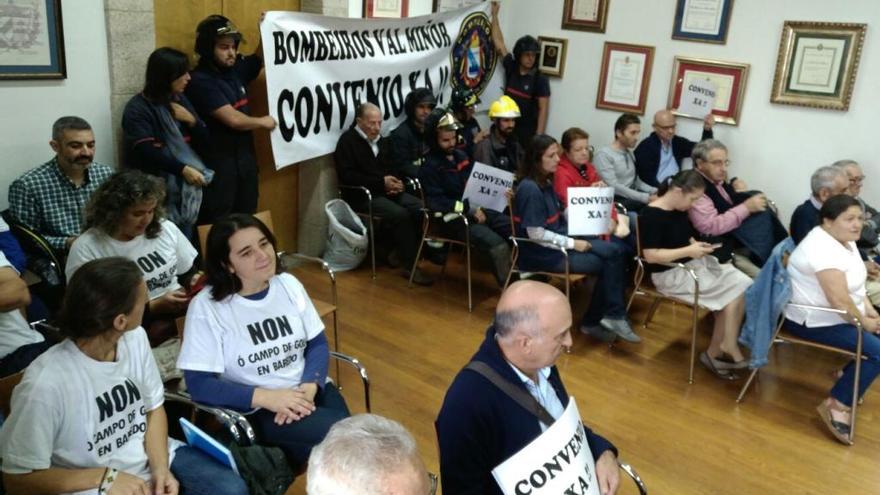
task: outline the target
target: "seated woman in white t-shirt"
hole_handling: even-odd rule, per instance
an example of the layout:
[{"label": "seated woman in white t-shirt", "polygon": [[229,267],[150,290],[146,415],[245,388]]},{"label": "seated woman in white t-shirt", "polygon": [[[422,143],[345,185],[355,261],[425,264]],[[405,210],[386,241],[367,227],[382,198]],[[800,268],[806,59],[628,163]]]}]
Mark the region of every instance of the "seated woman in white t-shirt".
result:
[{"label": "seated woman in white t-shirt", "polygon": [[[859,321],[863,329],[863,359],[859,380],[859,393],[863,395],[880,372],[880,317],[867,299],[865,287],[867,272],[855,243],[860,237],[863,211],[857,200],[849,195],[836,195],[825,201],[819,213],[821,224],[813,228],[792,253],[787,267],[792,287],[791,303],[833,308],[849,312],[846,316],[788,306],[785,311],[785,328],[796,336],[838,348],[854,351],[858,334],[854,323]],[[851,361],[844,368],[842,374],[831,390],[830,396],[818,406],[819,413],[833,435],[843,443],[849,444],[850,406],[853,402],[854,366]]]},{"label": "seated woman in white t-shirt", "polygon": [[250,215],[236,214],[224,218],[214,224],[208,236],[205,263],[208,285],[192,301],[188,310],[182,348],[177,364],[184,372],[189,392],[197,402],[244,411],[253,410],[248,416],[260,442],[280,447],[295,465],[306,463],[312,447],[320,442],[334,423],[348,416],[349,412],[342,397],[333,385],[325,383],[329,358],[329,349],[323,325],[302,284],[291,275],[283,272],[276,254],[274,236],[262,222]]},{"label": "seated woman in white t-shirt", "polygon": [[31,363],[12,395],[10,415],[0,432],[0,451],[4,483],[10,493],[149,494],[199,493],[247,495],[247,487],[239,476],[201,452],[167,437],[167,418],[163,407],[164,391],[144,330],[139,326],[146,301],[146,289],[139,268],[128,259],[114,257],[87,262],[71,278],[59,317],[60,328],[67,338]]},{"label": "seated woman in white t-shirt", "polygon": [[194,264],[197,252],[175,224],[165,218],[164,203],[164,185],[160,179],[136,170],[125,170],[115,174],[97,189],[86,206],[83,233],[73,242],[67,260],[65,272],[68,279],[84,263],[90,260],[113,256],[122,256],[133,260],[142,271],[149,294],[149,303],[143,324],[154,346],[175,335],[174,318],[185,315],[189,300],[185,288],[196,271]]}]

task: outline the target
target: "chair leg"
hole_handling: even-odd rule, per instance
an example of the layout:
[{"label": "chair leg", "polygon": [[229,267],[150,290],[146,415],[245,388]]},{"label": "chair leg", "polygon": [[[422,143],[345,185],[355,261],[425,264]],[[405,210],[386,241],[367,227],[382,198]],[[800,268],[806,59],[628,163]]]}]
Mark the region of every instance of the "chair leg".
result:
[{"label": "chair leg", "polygon": [[516,264],[518,256],[518,248],[514,245],[512,252],[511,262],[510,269],[507,276],[505,283],[502,289],[502,292],[507,289],[510,283],[513,273],[518,272],[516,268]]},{"label": "chair leg", "polygon": [[[337,352],[341,352],[339,347],[338,332],[337,310],[333,310],[333,323],[334,345],[334,350]],[[339,360],[336,360],[336,382],[339,389],[342,390]]]},{"label": "chair leg", "polygon": [[643,327],[646,328],[652,319],[658,307],[661,302],[661,297],[655,297],[643,321]]},{"label": "chair leg", "polygon": [[696,345],[697,333],[698,319],[699,307],[695,304],[693,308],[692,334],[691,338],[690,355],[689,375],[688,384],[694,384],[694,372],[696,356]]},{"label": "chair leg", "polygon": [[370,206],[370,213],[368,217],[369,231],[369,237],[371,257],[371,262],[372,278],[376,280],[376,249],[374,233],[374,226],[372,212]]},{"label": "chair leg", "polygon": [[416,272],[423,248],[426,242],[428,226],[426,222],[416,255],[413,262],[413,266],[411,267],[408,285],[410,287],[412,287],[413,279]]},{"label": "chair leg", "polygon": [[859,397],[859,383],[861,370],[863,341],[863,332],[860,325],[857,325],[858,336],[857,341],[855,363],[853,393],[853,398],[851,406],[850,425],[849,442],[851,446],[854,443],[855,433],[855,427]]},{"label": "chair leg", "polygon": [[759,368],[754,368],[751,372],[749,376],[737,397],[736,402],[739,403],[743,402],[744,397],[754,380],[757,375]]},{"label": "chair leg", "polygon": [[466,254],[467,276],[468,302],[468,308],[469,312],[472,312],[473,305],[472,304],[472,290],[471,267],[471,250],[468,236],[467,242],[465,245]]}]

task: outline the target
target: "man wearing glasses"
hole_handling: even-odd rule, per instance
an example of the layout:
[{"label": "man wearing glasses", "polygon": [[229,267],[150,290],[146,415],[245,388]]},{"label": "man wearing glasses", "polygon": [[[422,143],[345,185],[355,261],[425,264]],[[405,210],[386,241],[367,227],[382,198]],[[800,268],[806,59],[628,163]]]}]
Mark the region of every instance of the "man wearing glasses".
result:
[{"label": "man wearing glasses", "polygon": [[860,165],[853,160],[841,160],[836,162],[832,166],[842,169],[847,175],[849,181],[848,194],[858,200],[864,213],[864,218],[861,236],[857,243],[861,255],[865,263],[868,273],[868,279],[866,285],[867,294],[873,305],[880,306],[880,266],[875,260],[880,259],[880,223],[880,212],[866,203],[864,199],[860,196],[863,184],[866,177]]},{"label": "man wearing glasses", "polygon": [[[549,284],[532,281],[520,281],[511,285],[502,295],[497,307],[493,324],[487,330],[485,339],[469,364],[455,378],[447,393],[435,424],[440,454],[440,469],[444,493],[460,495],[493,495],[502,493],[491,473],[494,468],[522,449],[545,431],[549,425],[538,414],[554,420],[561,416],[570,399],[555,364],[560,355],[573,345],[570,330],[572,323],[570,304],[565,294]],[[619,486],[619,475],[616,448],[606,439],[585,427],[586,439],[593,457],[600,494],[614,494]],[[522,397],[528,397],[529,405]]]},{"label": "man wearing glasses", "polygon": [[261,43],[252,55],[240,56],[239,48],[243,36],[230,20],[220,15],[210,15],[198,24],[195,46],[199,59],[185,94],[206,122],[210,132],[211,156],[208,162],[216,175],[206,190],[199,216],[200,223],[212,223],[218,218],[231,213],[254,213],[257,207],[258,193],[257,163],[253,143],[252,131],[258,129],[273,130],[277,122],[270,116],[255,117],[250,115],[249,102],[245,87],[259,75],[263,65]]},{"label": "man wearing glasses", "polygon": [[[676,128],[676,118],[671,110],[665,109],[657,112],[654,116],[653,127],[654,131],[636,147],[634,151],[637,174],[643,182],[656,187],[665,179],[674,175],[681,169],[683,159],[690,157],[696,143],[675,134]],[[700,140],[710,139],[714,137],[713,133],[714,117],[710,112],[703,120],[703,132]]]}]

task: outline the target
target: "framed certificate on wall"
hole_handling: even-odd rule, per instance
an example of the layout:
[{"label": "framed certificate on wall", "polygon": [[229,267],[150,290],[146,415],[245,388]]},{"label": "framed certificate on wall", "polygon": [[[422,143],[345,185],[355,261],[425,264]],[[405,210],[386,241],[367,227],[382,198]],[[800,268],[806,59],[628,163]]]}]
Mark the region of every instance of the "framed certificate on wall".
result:
[{"label": "framed certificate on wall", "polygon": [[596,106],[600,108],[634,113],[640,115],[644,114],[653,61],[654,47],[650,46],[605,42],[604,47]]},{"label": "framed certificate on wall", "polygon": [[866,24],[785,21],[783,28],[770,102],[846,111],[849,107],[867,26]]},{"label": "framed certificate on wall", "polygon": [[565,0],[563,10],[563,15],[561,28],[566,29],[597,32],[601,33],[605,33],[609,4],[610,0]]},{"label": "framed certificate on wall", "polygon": [[715,117],[716,122],[738,126],[750,64],[690,58],[676,56],[674,60],[669,96],[667,105],[677,115],[690,118],[703,119],[701,115],[692,115],[679,110],[682,105],[681,99],[685,88],[689,87],[694,80],[699,79],[710,81],[715,91],[713,106],[711,112]]},{"label": "framed certificate on wall", "polygon": [[711,43],[725,44],[729,29],[733,0],[677,0],[672,38],[675,39]]},{"label": "framed certificate on wall", "polygon": [[27,2],[3,2],[8,5],[0,6],[0,79],[66,79],[65,47],[62,22],[61,0],[32,0]]}]

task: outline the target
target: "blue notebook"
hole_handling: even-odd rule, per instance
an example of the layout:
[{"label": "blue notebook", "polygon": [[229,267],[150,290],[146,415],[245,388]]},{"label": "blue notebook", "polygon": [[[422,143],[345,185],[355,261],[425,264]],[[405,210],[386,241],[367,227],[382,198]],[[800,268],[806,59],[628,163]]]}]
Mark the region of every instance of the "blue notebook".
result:
[{"label": "blue notebook", "polygon": [[178,418],[187,441],[190,446],[199,450],[205,453],[223,465],[229,467],[237,474],[239,474],[235,461],[230,450],[218,442],[202,430],[184,418]]}]

